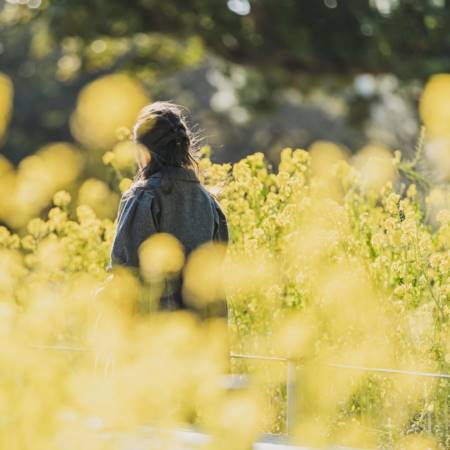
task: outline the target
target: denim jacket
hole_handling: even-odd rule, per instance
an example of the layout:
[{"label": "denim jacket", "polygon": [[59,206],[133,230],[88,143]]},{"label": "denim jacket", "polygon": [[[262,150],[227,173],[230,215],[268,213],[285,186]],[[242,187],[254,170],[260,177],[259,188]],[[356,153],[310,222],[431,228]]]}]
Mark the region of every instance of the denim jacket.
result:
[{"label": "denim jacket", "polygon": [[[228,230],[226,218],[216,200],[206,190],[201,184],[193,170],[177,167],[166,168],[166,173],[157,172],[146,180],[142,180],[136,183],[122,196],[118,213],[116,232],[113,243],[109,268],[117,264],[132,267],[139,267],[138,250],[143,241],[153,234],[160,232],[169,233],[179,240],[184,248],[186,257],[199,246],[210,241],[228,242]],[[177,308],[184,308],[180,287],[176,295],[175,302]],[[169,300],[162,298],[162,303]]]}]

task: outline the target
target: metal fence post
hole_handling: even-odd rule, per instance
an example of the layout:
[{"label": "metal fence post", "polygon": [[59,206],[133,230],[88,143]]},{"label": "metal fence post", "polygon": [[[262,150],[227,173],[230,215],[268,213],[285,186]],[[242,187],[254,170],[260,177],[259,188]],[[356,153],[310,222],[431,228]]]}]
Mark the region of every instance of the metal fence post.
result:
[{"label": "metal fence post", "polygon": [[288,359],[287,364],[287,401],[286,424],[286,432],[288,435],[292,433],[295,420],[296,410],[296,366],[295,361]]}]

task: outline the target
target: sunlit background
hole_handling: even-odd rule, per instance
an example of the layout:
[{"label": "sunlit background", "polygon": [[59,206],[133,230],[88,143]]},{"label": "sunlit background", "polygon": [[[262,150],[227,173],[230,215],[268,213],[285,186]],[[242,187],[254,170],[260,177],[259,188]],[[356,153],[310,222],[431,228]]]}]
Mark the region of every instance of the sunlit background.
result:
[{"label": "sunlit background", "polygon": [[[450,5],[448,0],[144,0],[129,2],[114,0],[0,0],[0,337],[0,448],[9,450],[179,448],[179,439],[168,430],[188,428],[207,434],[210,439],[201,449],[245,450],[268,433],[302,446],[420,450],[450,449],[450,187]],[[120,197],[132,184],[138,151],[129,134],[140,108],[155,100],[172,100],[190,109],[189,124],[202,140],[199,178],[220,202],[229,222],[230,246],[206,244],[186,259],[181,245],[172,235],[158,234],[145,241],[139,250],[140,269],[106,271]],[[158,301],[166,283],[183,272],[185,301],[199,314],[158,312]],[[205,318],[209,307],[224,297],[228,300],[229,319]],[[242,387],[230,390],[224,387],[225,373],[244,375]]]}]

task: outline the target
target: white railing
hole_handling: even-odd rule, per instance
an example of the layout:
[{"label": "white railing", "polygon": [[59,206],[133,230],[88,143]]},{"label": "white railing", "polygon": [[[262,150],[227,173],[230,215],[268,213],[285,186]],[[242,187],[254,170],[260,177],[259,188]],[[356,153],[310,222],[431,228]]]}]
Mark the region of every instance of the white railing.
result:
[{"label": "white railing", "polygon": [[[286,434],[291,434],[295,422],[296,404],[296,386],[297,384],[296,369],[303,364],[300,359],[275,356],[268,356],[245,354],[241,354],[231,353],[229,357],[237,359],[256,360],[274,362],[281,362],[287,364],[286,389],[287,404],[286,409]],[[326,365],[332,368],[367,372],[372,373],[380,373],[388,375],[392,375],[396,374],[403,375],[450,380],[450,374],[418,371],[397,369],[382,368],[376,367],[367,367],[348,364],[330,363]],[[446,440],[450,438],[450,424],[448,416],[446,416],[444,427]],[[427,411],[428,423],[431,424],[431,413]],[[447,401],[448,401],[446,396],[446,408],[448,411]]]},{"label": "white railing", "polygon": [[[286,394],[287,398],[286,413],[286,434],[289,436],[291,434],[295,420],[296,406],[296,390],[297,382],[296,371],[302,364],[301,360],[294,358],[275,356],[230,353],[230,359],[238,359],[262,361],[278,363],[283,363],[287,365],[286,376]],[[331,363],[326,366],[337,369],[370,372],[371,373],[393,374],[421,377],[450,380],[450,374],[386,368],[360,366],[356,365],[335,363]],[[222,381],[222,387],[230,390],[245,389],[249,384],[249,378],[245,375],[239,374],[237,375],[225,375]],[[78,347],[67,345],[48,345],[46,346],[33,346],[33,348],[40,350],[46,350],[66,352],[86,352],[91,350],[82,347]],[[283,444],[278,444],[259,442],[252,448],[257,449],[285,449],[306,449],[303,447],[294,447]],[[450,437],[450,424],[447,419],[445,425],[445,436]],[[191,433],[189,436],[199,435],[206,436],[201,433],[195,433],[187,430],[186,433]]]}]

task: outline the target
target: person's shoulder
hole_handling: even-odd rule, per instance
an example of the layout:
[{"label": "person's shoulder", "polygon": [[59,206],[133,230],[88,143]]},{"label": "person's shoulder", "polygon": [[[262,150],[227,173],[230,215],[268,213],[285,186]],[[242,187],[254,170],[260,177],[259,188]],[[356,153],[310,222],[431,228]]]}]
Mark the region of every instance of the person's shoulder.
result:
[{"label": "person's shoulder", "polygon": [[207,197],[212,207],[217,211],[220,216],[224,215],[224,213],[219,200],[215,192],[213,192],[205,187],[204,185],[200,185],[200,187]]},{"label": "person's shoulder", "polygon": [[138,180],[133,182],[129,189],[122,194],[122,199],[135,198],[145,196],[155,196],[160,186],[160,179],[152,177],[151,178]]},{"label": "person's shoulder", "polygon": [[212,204],[216,204],[217,202],[216,198],[215,197],[210,190],[201,183],[198,183],[198,188],[209,201]]},{"label": "person's shoulder", "polygon": [[129,189],[124,192],[121,197],[120,202],[121,206],[130,205],[134,203],[142,204],[143,203],[152,203],[158,196],[157,192],[159,187],[153,183],[149,183],[148,180],[138,180],[131,185]]},{"label": "person's shoulder", "polygon": [[208,188],[204,185],[203,184],[199,184],[199,185],[202,190],[208,197],[211,201],[213,203],[218,206],[219,206],[219,201],[217,195],[217,193],[214,189]]},{"label": "person's shoulder", "polygon": [[145,191],[157,191],[161,184],[161,179],[159,176],[153,175],[146,179],[141,179],[134,182],[130,188],[130,190],[132,190],[135,192],[142,190]]}]

